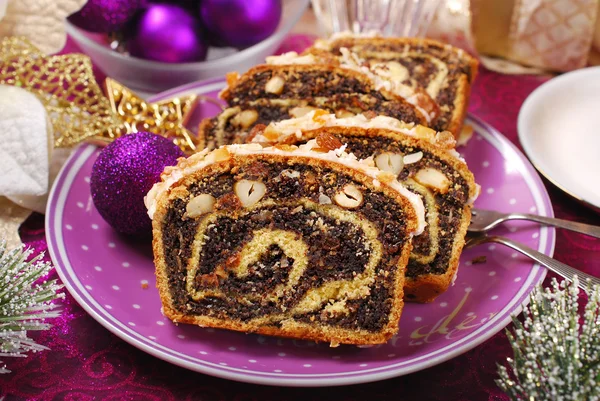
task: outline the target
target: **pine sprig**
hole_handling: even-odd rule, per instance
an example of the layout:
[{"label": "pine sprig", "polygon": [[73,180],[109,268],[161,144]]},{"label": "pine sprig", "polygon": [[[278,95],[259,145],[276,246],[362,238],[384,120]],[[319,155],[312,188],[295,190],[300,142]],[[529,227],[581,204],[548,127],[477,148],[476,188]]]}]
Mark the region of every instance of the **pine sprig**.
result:
[{"label": "pine sprig", "polygon": [[[27,260],[33,251],[29,249],[17,248],[7,252],[6,241],[0,241],[0,357],[26,357],[26,352],[35,352],[47,349],[27,336],[27,331],[45,330],[50,328],[51,324],[45,323],[45,319],[58,317],[61,313],[57,305],[52,301],[59,298],[64,298],[64,294],[57,292],[63,287],[54,280],[47,280],[39,282],[37,281],[47,275],[52,267],[50,263],[41,261],[42,254],[38,255],[28,262]],[[0,373],[6,373],[10,372],[0,361]]]},{"label": "pine sprig", "polygon": [[582,401],[600,400],[600,288],[595,286],[588,291],[589,297],[583,316],[583,324],[580,324],[580,316],[578,312],[578,281],[576,276],[572,283],[552,281],[552,288],[542,290],[538,288],[531,294],[529,306],[524,309],[524,319],[523,324],[513,316],[514,332],[506,331],[515,356],[507,359],[509,370],[506,366],[498,365],[500,379],[496,381],[498,385],[513,401],[530,400],[540,401],[549,400]]}]

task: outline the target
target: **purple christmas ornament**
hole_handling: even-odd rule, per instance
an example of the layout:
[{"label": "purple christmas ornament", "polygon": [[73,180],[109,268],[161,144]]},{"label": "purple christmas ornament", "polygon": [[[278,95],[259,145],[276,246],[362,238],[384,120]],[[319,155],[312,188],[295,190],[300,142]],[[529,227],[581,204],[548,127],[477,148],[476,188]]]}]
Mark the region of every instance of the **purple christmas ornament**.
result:
[{"label": "purple christmas ornament", "polygon": [[71,15],[68,19],[75,25],[81,28],[89,31],[106,33],[119,31],[135,14],[139,10],[146,5],[147,0],[88,0],[81,10]]},{"label": "purple christmas ornament", "polygon": [[151,4],[146,9],[132,24],[126,38],[126,48],[132,56],[158,61],[172,63],[201,61],[205,59],[208,47],[203,38],[200,21],[189,12],[180,6],[165,4]]},{"label": "purple christmas ornament", "polygon": [[200,7],[200,15],[203,24],[213,37],[217,38],[217,42],[223,42],[230,46],[240,48],[251,46],[269,37],[276,29],[279,23],[282,11],[281,0],[202,0]]},{"label": "purple christmas ornament", "polygon": [[183,156],[183,152],[170,140],[155,134],[144,132],[126,135],[119,138],[110,144],[100,153],[93,166],[90,183],[92,198],[98,211],[105,221],[117,231],[125,234],[142,235],[151,233],[151,222],[144,204],[144,197],[154,184],[160,180],[160,175],[165,167],[176,164],[178,158]]}]

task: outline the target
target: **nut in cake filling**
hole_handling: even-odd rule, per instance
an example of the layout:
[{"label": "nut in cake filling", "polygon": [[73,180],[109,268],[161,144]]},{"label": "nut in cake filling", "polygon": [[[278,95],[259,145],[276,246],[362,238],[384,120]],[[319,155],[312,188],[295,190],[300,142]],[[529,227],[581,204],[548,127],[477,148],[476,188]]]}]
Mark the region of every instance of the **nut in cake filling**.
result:
[{"label": "nut in cake filling", "polygon": [[347,48],[372,63],[393,61],[399,63],[408,70],[410,77],[402,83],[417,88],[425,88],[427,92],[437,103],[440,107],[439,114],[430,126],[437,130],[448,129],[452,122],[456,106],[455,101],[459,102],[458,107],[463,107],[462,100],[455,97],[459,85],[468,85],[473,79],[473,73],[469,58],[461,50],[438,44],[432,41],[404,43],[377,41],[371,43],[367,41],[350,38],[346,40],[342,39],[327,44],[326,49],[340,55],[343,48]]},{"label": "nut in cake filling", "polygon": [[446,64],[450,70],[464,75],[468,78],[469,82],[473,80],[471,66],[469,60],[471,56],[465,57],[466,53],[461,49],[432,41],[414,41],[410,43],[397,43],[382,41],[368,42],[370,41],[339,41],[329,48],[330,51],[339,52],[342,47],[348,48],[362,57],[369,59],[375,58],[390,59],[410,58],[412,56],[421,56],[425,55],[433,57]]},{"label": "nut in cake filling", "polygon": [[456,73],[458,68],[452,65],[448,65],[435,57],[416,53],[402,54],[404,53],[387,52],[383,54],[374,52],[366,52],[364,56],[368,58],[373,57],[376,61],[393,60],[399,63],[409,71],[410,77],[405,82],[406,85],[425,88],[427,92],[436,102],[439,106],[439,112],[435,119],[431,122],[430,126],[435,129],[440,131],[446,129],[452,117],[455,107],[454,101],[458,83]]},{"label": "nut in cake filling", "polygon": [[[366,94],[382,97],[383,96],[368,83],[363,82],[351,75],[338,72],[334,70],[320,69],[313,70],[309,69],[301,71],[290,69],[273,70],[268,69],[252,75],[252,79],[247,79],[239,82],[224,95],[225,99],[231,106],[245,103],[250,100],[266,98],[278,99],[295,98],[311,98],[317,96],[329,97],[339,94],[347,93]],[[276,76],[282,84],[281,92],[277,89],[278,94],[273,92],[273,80]]]},{"label": "nut in cake filling", "polygon": [[[402,274],[397,267],[398,259],[409,239],[401,207],[377,192],[370,191],[350,176],[334,171],[300,164],[290,165],[255,161],[218,175],[208,175],[188,186],[184,194],[177,189],[162,230],[170,290],[174,306],[182,312],[277,326],[287,319],[376,332],[387,324],[391,306],[384,299],[393,295],[396,274]],[[254,203],[242,205],[238,182],[261,182],[266,188],[259,190],[260,198]],[[189,217],[188,205],[198,199],[214,200],[211,213]],[[360,203],[349,205],[323,202],[323,196],[333,201],[341,192]],[[247,184],[241,194],[247,191]]]},{"label": "nut in cake filling", "polygon": [[[461,226],[464,209],[470,201],[469,186],[464,177],[453,166],[436,155],[422,148],[410,144],[410,139],[405,144],[385,135],[369,136],[343,135],[344,125],[336,126],[331,122],[328,127],[331,136],[339,142],[347,145],[348,150],[361,159],[372,157],[374,162],[380,169],[390,172],[421,198],[426,206],[426,215],[427,227],[422,234],[413,238],[413,248],[406,275],[413,278],[426,274],[442,275],[446,273],[450,266],[450,260],[455,242],[459,240],[457,234]],[[301,136],[287,135],[287,131],[293,131],[292,122],[305,119],[294,119],[270,126],[285,137],[298,142],[302,142],[316,136],[318,142],[321,124],[315,124],[306,128]],[[454,153],[450,149],[450,156],[454,157]],[[265,129],[263,136],[268,135]],[[335,135],[336,131],[343,134]]]},{"label": "nut in cake filling", "polygon": [[[448,264],[457,232],[460,226],[463,210],[469,198],[469,187],[463,177],[452,167],[445,163],[436,156],[428,152],[424,152],[417,148],[403,145],[389,138],[380,137],[372,138],[365,138],[350,136],[338,136],[339,141],[348,145],[348,149],[360,158],[364,158],[386,152],[393,154],[411,155],[421,151],[422,156],[417,162],[405,164],[398,175],[398,179],[403,182],[412,190],[420,195],[427,206],[426,218],[428,225],[423,233],[413,239],[413,249],[410,261],[406,271],[406,275],[413,278],[424,274],[444,274],[448,268]],[[412,178],[425,169],[432,169],[444,177],[452,177],[452,185],[444,194],[426,187]]]},{"label": "nut in cake filling", "polygon": [[[259,125],[265,125],[295,117],[299,117],[316,108],[323,109],[341,116],[351,116],[367,112],[371,112],[377,115],[388,116],[410,123],[419,123],[423,121],[412,107],[406,103],[398,101],[389,101],[378,96],[367,94],[344,93],[334,95],[330,97],[322,96],[316,96],[307,98],[285,99],[249,99],[233,107],[228,108],[219,115],[202,124],[200,135],[204,137],[205,145],[212,148],[227,144],[248,142],[253,127]],[[251,110],[257,113],[256,118],[248,125],[244,127],[239,124],[239,115]]]}]

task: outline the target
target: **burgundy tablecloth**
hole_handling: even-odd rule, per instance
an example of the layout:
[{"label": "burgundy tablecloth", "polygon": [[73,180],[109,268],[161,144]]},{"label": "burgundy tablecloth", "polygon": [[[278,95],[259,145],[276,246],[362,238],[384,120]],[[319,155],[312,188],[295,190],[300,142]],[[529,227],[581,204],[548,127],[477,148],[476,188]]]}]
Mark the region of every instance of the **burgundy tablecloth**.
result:
[{"label": "burgundy tablecloth", "polygon": [[[34,334],[34,339],[52,349],[21,359],[4,357],[13,373],[0,376],[0,399],[13,400],[223,400],[250,401],[313,400],[339,401],[362,400],[453,400],[508,400],[495,384],[497,363],[502,363],[512,353],[505,334],[500,333],[476,348],[445,363],[414,374],[375,383],[341,387],[307,389],[270,387],[233,382],[188,371],[152,357],[126,343],[110,333],[81,309],[67,293],[62,317],[54,321],[55,325],[51,330]],[[472,93],[470,111],[494,126],[518,146],[516,120],[520,106],[529,93],[547,79],[543,77],[501,75],[481,68]],[[600,277],[600,241],[575,233],[558,231],[555,258]],[[573,200],[545,181],[557,217],[600,225],[600,217]],[[21,238],[38,252],[46,251],[43,216],[33,215],[21,228]],[[284,44],[282,50],[299,50],[311,41],[305,36],[292,36]]]}]

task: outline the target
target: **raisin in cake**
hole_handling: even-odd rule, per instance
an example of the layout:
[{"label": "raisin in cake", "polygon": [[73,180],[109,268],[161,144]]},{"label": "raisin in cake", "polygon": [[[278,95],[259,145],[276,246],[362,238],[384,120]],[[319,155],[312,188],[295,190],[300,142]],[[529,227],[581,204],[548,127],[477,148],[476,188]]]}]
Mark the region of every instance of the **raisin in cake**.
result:
[{"label": "raisin in cake", "polygon": [[412,246],[411,237],[425,228],[424,209],[421,199],[394,180],[379,182],[381,171],[341,152],[316,152],[314,140],[300,147],[286,146],[267,148],[254,144],[225,146],[211,152],[206,151],[181,160],[176,167],[168,167],[145,199],[149,214],[153,220],[153,243],[157,281],[165,315],[174,321],[233,330],[338,343],[361,344],[383,343],[396,333],[403,303],[404,272]]},{"label": "raisin in cake", "polygon": [[314,108],[323,108],[340,115],[357,114],[368,111],[383,115],[388,115],[409,122],[427,124],[427,118],[420,109],[403,97],[388,88],[383,87],[370,76],[362,72],[328,63],[316,64],[265,64],[253,68],[241,76],[234,73],[228,75],[228,86],[221,92],[220,97],[227,102],[228,107],[217,116],[203,120],[200,125],[198,134],[201,145],[210,149],[226,144],[245,142],[245,136],[254,126],[299,116]]},{"label": "raisin in cake", "polygon": [[287,120],[271,124],[252,138],[258,142],[301,143],[315,138],[318,145],[327,149],[345,145],[348,151],[363,159],[371,157],[377,167],[392,174],[408,188],[422,197],[425,205],[427,226],[424,232],[413,239],[413,249],[406,273],[405,290],[405,300],[427,303],[447,289],[456,275],[467,228],[470,222],[471,205],[479,191],[472,174],[465,163],[454,149],[454,137],[448,132],[438,133],[429,128],[412,124],[406,124],[392,118],[381,116],[369,119],[363,115],[341,119],[318,109],[300,118]]},{"label": "raisin in cake", "polygon": [[392,38],[355,36],[347,34],[340,34],[328,40],[318,40],[307,53],[329,51],[335,55],[343,56],[344,48],[368,61],[372,68],[387,68],[407,85],[424,88],[439,106],[439,114],[430,126],[439,131],[451,131],[456,138],[460,133],[466,114],[471,84],[476,76],[478,61],[461,49],[435,40],[419,38]]}]

